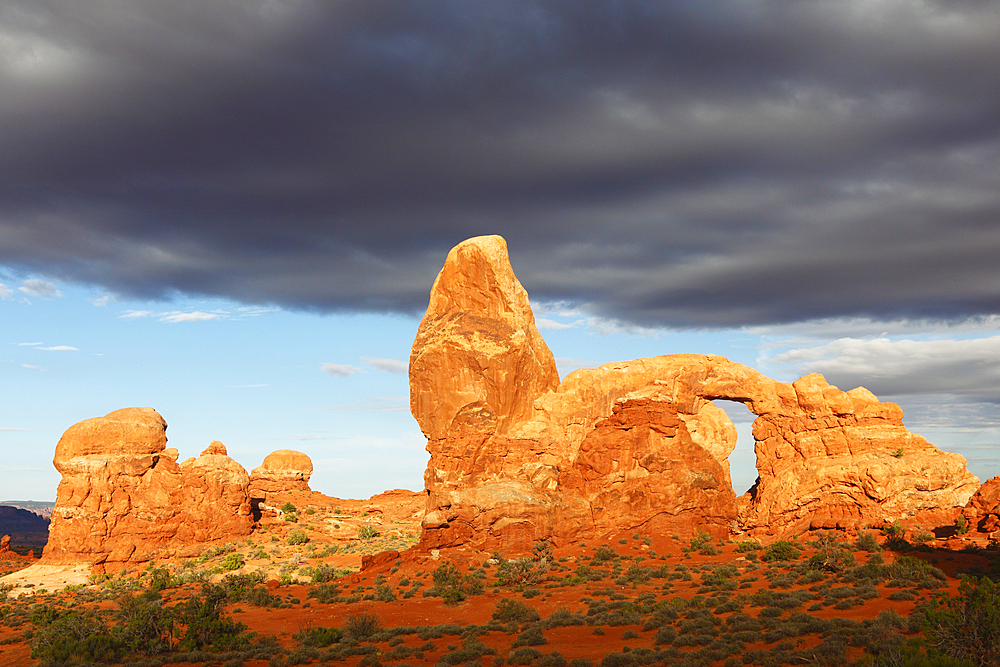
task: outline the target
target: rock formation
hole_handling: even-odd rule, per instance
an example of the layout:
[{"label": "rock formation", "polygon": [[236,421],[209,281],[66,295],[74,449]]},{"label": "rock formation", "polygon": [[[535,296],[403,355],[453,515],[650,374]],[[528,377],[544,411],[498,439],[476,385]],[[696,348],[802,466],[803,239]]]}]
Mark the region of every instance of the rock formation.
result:
[{"label": "rock formation", "polygon": [[452,249],[432,288],[429,306],[419,328],[409,363],[411,411],[429,439],[442,439],[454,430],[504,434],[511,425],[530,418],[534,398],[560,384],[553,356],[536,328],[526,292],[510,269],[506,243],[499,235],[471,239]]},{"label": "rock formation", "polygon": [[[430,459],[424,479],[428,496],[422,543],[426,549],[468,543],[483,549],[525,550],[538,538],[562,541],[606,536],[640,527],[685,535],[704,529],[719,537],[740,531],[760,536],[781,535],[819,527],[848,527],[909,515],[927,507],[964,505],[979,484],[958,454],[945,454],[903,426],[901,409],[860,388],[844,393],[814,373],[790,384],[775,381],[746,366],[713,355],[668,355],[575,371],[558,384],[551,353],[536,330],[527,297],[509,265],[505,244],[498,236],[470,239],[452,250],[432,288],[428,310],[416,335],[410,362],[411,409],[428,440]],[[741,401],[757,416],[754,427],[759,478],[753,489],[737,500],[729,476],[728,457],[735,445],[735,428],[713,400]]]},{"label": "rock formation", "polygon": [[992,532],[1000,530],[1000,475],[990,479],[983,483],[969,501],[962,513],[971,529],[981,532]]},{"label": "rock formation", "polygon": [[286,449],[273,452],[266,457],[260,466],[251,471],[249,480],[249,494],[251,498],[266,501],[268,496],[277,493],[294,490],[310,491],[308,483],[313,470],[312,461],[307,455],[301,452]]},{"label": "rock formation", "polygon": [[11,537],[8,535],[3,535],[0,539],[0,554],[10,552],[10,545]]},{"label": "rock formation", "polygon": [[89,561],[99,571],[147,561],[159,550],[165,553],[180,545],[248,535],[252,526],[247,490],[249,479],[245,469],[226,455],[225,447],[215,441],[198,458],[176,465],[177,450],[166,450],[165,420],[151,408],[129,408],[78,423],[67,430],[58,443],[53,463],[62,475],[43,561],[50,563]]}]

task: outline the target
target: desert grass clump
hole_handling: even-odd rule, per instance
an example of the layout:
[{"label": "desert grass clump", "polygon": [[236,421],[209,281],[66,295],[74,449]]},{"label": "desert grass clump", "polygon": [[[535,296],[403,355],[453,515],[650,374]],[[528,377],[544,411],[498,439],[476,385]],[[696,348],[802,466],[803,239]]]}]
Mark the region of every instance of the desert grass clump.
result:
[{"label": "desert grass clump", "polygon": [[520,623],[539,620],[540,616],[536,610],[528,604],[506,598],[502,598],[495,606],[492,616],[493,620],[503,623],[517,622]]},{"label": "desert grass clump", "polygon": [[374,614],[365,613],[350,616],[345,623],[344,632],[358,642],[369,639],[378,634],[382,627],[380,618]]}]

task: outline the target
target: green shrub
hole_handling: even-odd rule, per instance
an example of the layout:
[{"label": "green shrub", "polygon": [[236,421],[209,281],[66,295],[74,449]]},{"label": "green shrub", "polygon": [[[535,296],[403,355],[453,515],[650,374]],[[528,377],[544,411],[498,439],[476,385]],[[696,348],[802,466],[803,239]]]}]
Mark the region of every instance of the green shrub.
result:
[{"label": "green shrub", "polygon": [[370,540],[380,535],[379,531],[373,526],[369,524],[365,524],[358,528],[358,538],[365,541]]},{"label": "green shrub", "polygon": [[895,551],[904,551],[910,548],[910,544],[905,540],[905,530],[898,519],[893,522],[893,523],[882,528],[882,532],[887,538],[884,546],[889,549]]},{"label": "green shrub", "polygon": [[983,667],[1000,664],[1000,587],[987,577],[979,578],[972,577],[961,581],[956,596],[938,595],[933,600],[931,609],[926,612],[924,630],[928,645],[946,656],[962,660],[969,660],[975,664]]},{"label": "green shrub", "polygon": [[593,564],[598,564],[610,561],[617,558],[616,552],[606,544],[605,544],[595,549],[591,562]]},{"label": "green shrub", "polygon": [[474,635],[469,635],[463,642],[462,647],[444,654],[440,659],[444,664],[451,665],[456,665],[468,663],[474,661],[478,662],[483,655],[496,653],[496,649],[488,648]]},{"label": "green shrub", "polygon": [[150,655],[172,650],[172,639],[174,624],[170,611],[164,609],[158,595],[154,596],[148,593],[138,596],[127,593],[116,599],[117,610],[115,616],[118,621],[112,632],[122,643],[128,653],[132,655]]},{"label": "green shrub", "polygon": [[343,634],[341,629],[333,627],[324,627],[320,626],[296,633],[293,637],[305,646],[324,648],[339,642]]},{"label": "green shrub", "polygon": [[790,541],[780,540],[773,543],[766,548],[762,558],[766,562],[785,561],[798,559],[802,554]]},{"label": "green shrub", "polygon": [[234,552],[227,555],[221,564],[222,571],[231,571],[239,569],[244,566],[244,561],[242,555]]},{"label": "green shrub", "polygon": [[289,532],[286,542],[290,545],[299,545],[309,543],[309,536],[302,530],[296,529]]},{"label": "green shrub", "polygon": [[521,646],[535,646],[544,645],[548,643],[542,632],[541,626],[537,624],[532,624],[520,634],[512,645],[515,648]]},{"label": "green shrub", "polygon": [[462,601],[469,595],[474,595],[482,593],[483,589],[482,581],[473,574],[463,575],[460,569],[451,562],[446,562],[437,568],[432,575],[434,586],[423,594],[427,596],[440,596],[445,603],[450,605],[457,604]]},{"label": "green shrub", "polygon": [[180,641],[180,647],[188,651],[199,650],[236,650],[245,646],[249,638],[243,635],[247,628],[244,624],[236,622],[223,614],[223,607],[227,600],[228,592],[224,586],[203,584],[201,596],[194,596],[173,608],[180,623],[186,626],[186,630]]},{"label": "green shrub", "polygon": [[496,554],[493,558],[500,557],[496,570],[496,581],[499,586],[519,588],[537,582],[542,573],[542,567],[529,558],[510,560]]},{"label": "green shrub", "polygon": [[535,659],[540,658],[543,654],[538,650],[528,646],[521,646],[510,653],[507,659],[508,665],[532,665]]},{"label": "green shrub", "polygon": [[883,550],[872,533],[868,531],[864,531],[859,533],[854,545],[856,549],[870,553],[876,553]]},{"label": "green shrub", "polygon": [[503,623],[509,623],[513,621],[519,622],[526,622],[538,620],[540,617],[537,611],[528,604],[506,598],[502,598],[496,605],[492,615],[493,620]]},{"label": "green shrub", "polygon": [[30,637],[31,657],[38,659],[44,665],[61,665],[78,661],[91,662],[120,662],[125,652],[125,645],[119,638],[113,637],[102,621],[89,618],[73,611],[61,613],[46,609],[46,612],[32,614],[31,621],[35,627]]},{"label": "green shrub", "polygon": [[320,563],[311,570],[312,583],[324,583],[351,573],[349,569],[343,569],[330,566],[324,563]]},{"label": "green shrub", "polygon": [[368,639],[377,634],[381,629],[381,621],[376,614],[365,614],[351,615],[345,623],[344,631],[354,639],[360,641]]},{"label": "green shrub", "polygon": [[264,573],[257,572],[227,575],[220,584],[225,590],[227,603],[242,602],[247,602],[255,606],[265,607],[276,606],[281,602],[278,597],[270,594],[262,585],[264,581]]},{"label": "green shrub", "polygon": [[181,579],[172,575],[170,571],[165,568],[155,568],[149,571],[150,578],[148,586],[150,591],[158,592],[170,588],[174,588],[182,583]]}]

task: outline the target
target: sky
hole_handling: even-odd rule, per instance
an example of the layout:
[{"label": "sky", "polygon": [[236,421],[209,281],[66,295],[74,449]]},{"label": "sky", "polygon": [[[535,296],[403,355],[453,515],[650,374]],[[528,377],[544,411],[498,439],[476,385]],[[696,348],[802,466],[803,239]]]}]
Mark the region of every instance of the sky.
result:
[{"label": "sky", "polygon": [[[944,449],[961,452],[981,479],[1000,474],[1000,40],[1000,14],[994,2],[887,0],[720,0],[716,2],[343,1],[269,0],[220,2],[9,0],[0,9],[0,497],[51,501],[59,478],[50,461],[60,434],[75,422],[127,406],[149,405],[165,416],[171,445],[190,457],[218,438],[249,471],[274,449],[301,449],[315,460],[314,488],[339,497],[364,497],[387,488],[421,489],[425,442],[407,409],[406,361],[432,282],[450,247],[473,235],[502,234],[561,371],[642,356],[687,352],[719,353],[786,382],[815,371],[845,390],[861,385],[904,408],[906,426]],[[732,477],[739,493],[754,481],[748,412],[729,404],[741,434]]]}]

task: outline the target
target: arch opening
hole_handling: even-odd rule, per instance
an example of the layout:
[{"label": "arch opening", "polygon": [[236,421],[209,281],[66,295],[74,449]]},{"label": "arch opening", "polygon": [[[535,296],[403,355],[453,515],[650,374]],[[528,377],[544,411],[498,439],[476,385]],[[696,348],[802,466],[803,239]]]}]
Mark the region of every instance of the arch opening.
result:
[{"label": "arch opening", "polygon": [[742,496],[755,484],[758,476],[755,446],[755,442],[752,432],[752,425],[756,417],[743,403],[725,399],[714,399],[713,403],[725,412],[736,428],[737,436],[736,446],[729,457],[731,482],[737,497]]}]

